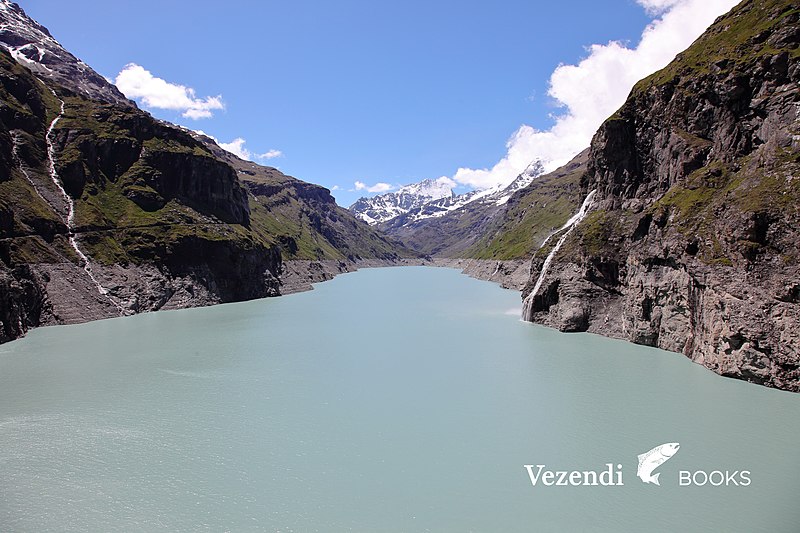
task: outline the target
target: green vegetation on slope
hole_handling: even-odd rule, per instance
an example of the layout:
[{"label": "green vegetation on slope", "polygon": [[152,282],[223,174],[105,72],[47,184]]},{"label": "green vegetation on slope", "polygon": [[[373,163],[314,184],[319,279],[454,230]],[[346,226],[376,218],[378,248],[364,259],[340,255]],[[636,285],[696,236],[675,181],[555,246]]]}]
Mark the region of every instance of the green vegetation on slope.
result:
[{"label": "green vegetation on slope", "polygon": [[249,192],[249,201],[251,229],[256,236],[276,243],[285,259],[323,260],[392,259],[402,257],[417,257],[414,253],[389,240],[364,222],[355,218],[349,211],[337,205],[329,190],[320,186],[303,182],[272,168],[245,161],[213,145],[209,145],[215,155],[225,161],[237,171],[240,180]]},{"label": "green vegetation on slope", "polygon": [[[274,169],[245,162],[179,128],[157,121],[139,109],[87,100],[57,86],[57,97],[4,50],[0,50],[0,161],[7,179],[0,178],[0,212],[3,216],[0,238],[6,238],[4,256],[13,264],[78,260],[69,246],[59,245],[66,232],[61,194],[49,178],[46,142],[46,129],[60,111],[59,96],[64,102],[64,113],[53,132],[58,175],[75,205],[75,228],[83,247],[92,260],[103,264],[159,263],[186,243],[226,243],[245,249],[279,250],[284,259],[327,259],[392,258],[411,255],[338,207],[327,190],[286,176]],[[25,178],[17,158],[35,180],[36,188]],[[19,139],[19,158],[13,154],[12,134]],[[187,257],[187,261],[206,261],[201,256]],[[37,188],[45,192],[46,201],[39,196]]]},{"label": "green vegetation on slope", "polygon": [[526,188],[516,193],[508,202],[505,211],[499,219],[500,223],[466,251],[466,257],[500,260],[521,259],[531,257],[539,248],[545,239],[566,222],[578,208],[582,200],[579,183],[581,177],[585,171],[588,154],[587,150],[577,156],[568,164],[548,174],[538,177]]},{"label": "green vegetation on slope", "polygon": [[[715,73],[725,70],[753,71],[756,64],[765,57],[769,58],[777,55],[785,49],[778,43],[770,42],[769,38],[773,29],[782,26],[785,20],[800,15],[800,7],[784,0],[745,0],[738,7],[722,17],[689,48],[680,54],[667,67],[640,81],[634,88],[634,92],[641,92],[652,86],[663,85],[674,82],[676,79]],[[786,51],[794,58],[800,57],[800,49],[795,47]]]}]

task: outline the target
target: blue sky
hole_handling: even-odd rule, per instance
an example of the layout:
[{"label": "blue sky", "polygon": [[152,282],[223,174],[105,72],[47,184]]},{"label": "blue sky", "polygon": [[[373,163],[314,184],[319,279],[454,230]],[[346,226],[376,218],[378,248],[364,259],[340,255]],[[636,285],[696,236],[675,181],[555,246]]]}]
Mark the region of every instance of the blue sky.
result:
[{"label": "blue sky", "polygon": [[[348,205],[361,195],[429,178],[449,177],[463,190],[510,181],[532,158],[544,158],[552,168],[585,145],[601,119],[621,103],[634,81],[661,66],[694,39],[712,20],[735,4],[730,0],[481,1],[320,1],[264,2],[157,1],[22,0],[21,6],[69,50],[111,80],[133,62],[122,82],[150,95],[152,105],[139,104],[156,116],[210,134],[224,144],[242,138],[251,158],[304,180],[332,188],[339,204]],[[650,47],[642,36],[649,24]]]}]

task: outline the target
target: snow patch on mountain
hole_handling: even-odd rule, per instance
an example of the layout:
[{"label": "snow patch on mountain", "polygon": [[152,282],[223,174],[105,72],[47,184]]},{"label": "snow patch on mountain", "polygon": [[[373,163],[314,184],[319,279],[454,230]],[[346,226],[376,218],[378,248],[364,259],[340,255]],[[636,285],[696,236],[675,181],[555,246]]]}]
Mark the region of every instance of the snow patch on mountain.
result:
[{"label": "snow patch on mountain", "polygon": [[363,197],[348,208],[358,217],[371,225],[381,223],[421,207],[427,203],[454,197],[453,188],[457,185],[454,181],[446,177],[435,179],[427,179],[420,182],[404,186],[395,192],[383,194],[371,198]]},{"label": "snow patch on mountain", "polygon": [[434,199],[449,197],[453,195],[453,188],[458,184],[449,178],[445,177],[441,177],[435,180],[427,179],[417,183],[404,186],[397,191],[398,193],[413,194],[423,197],[427,197]]},{"label": "snow patch on mountain", "polygon": [[20,6],[7,0],[0,0],[0,45],[7,49],[15,60],[28,68],[38,76],[49,79],[88,98],[128,106],[136,106],[129,100],[112,84],[103,77],[63,48],[45,27],[28,17]]},{"label": "snow patch on mountain", "polygon": [[544,163],[540,160],[535,160],[518,176],[512,182],[481,190],[474,190],[458,195],[452,193],[456,183],[452,180],[445,177],[434,180],[427,179],[421,182],[404,186],[396,192],[379,195],[369,198],[361,198],[349,208],[355,215],[371,225],[387,222],[400,217],[399,221],[402,226],[429,218],[440,217],[476,202],[504,205],[514,193],[528,186],[535,178],[544,173]]}]

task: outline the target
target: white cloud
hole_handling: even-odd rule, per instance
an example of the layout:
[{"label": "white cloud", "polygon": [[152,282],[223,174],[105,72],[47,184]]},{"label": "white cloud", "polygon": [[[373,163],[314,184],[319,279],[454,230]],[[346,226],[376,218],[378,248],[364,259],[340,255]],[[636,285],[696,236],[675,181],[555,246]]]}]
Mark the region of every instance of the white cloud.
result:
[{"label": "white cloud", "polygon": [[683,0],[636,0],[636,2],[645,8],[648,13],[653,14],[659,14],[664,12],[678,4]]},{"label": "white cloud", "polygon": [[637,0],[650,14],[661,15],[645,28],[637,46],[631,49],[619,42],[613,41],[603,45],[594,44],[588,48],[588,56],[575,65],[559,65],[551,75],[548,95],[554,99],[561,112],[555,115],[555,124],[545,132],[524,124],[508,139],[506,156],[491,168],[481,169],[459,168],[453,177],[457,182],[477,188],[486,188],[510,182],[534,160],[543,159],[548,172],[567,162],[589,144],[592,136],[602,122],[622,105],[634,84],[642,78],[667,65],[675,55],[686,48],[720,15],[732,8],[739,0]]},{"label": "white cloud", "polygon": [[334,185],[331,187],[331,191],[337,191],[341,190],[341,187],[338,185]]},{"label": "white cloud", "polygon": [[228,143],[218,142],[219,146],[225,150],[237,156],[242,159],[249,160],[253,154],[243,145],[246,143],[245,139],[239,137]]},{"label": "white cloud", "polygon": [[442,185],[448,186],[452,188],[456,187],[457,185],[456,181],[446,176],[441,176],[435,180],[436,183]]},{"label": "white cloud", "polygon": [[216,140],[219,146],[225,150],[239,157],[239,158],[252,161],[256,159],[262,160],[280,157],[284,154],[279,150],[272,149],[260,154],[255,154],[245,147],[246,139],[238,137],[228,143],[223,143]]},{"label": "white cloud", "polygon": [[356,191],[365,191],[369,193],[382,193],[390,191],[394,189],[395,187],[387,183],[381,182],[376,183],[375,185],[369,186],[364,183],[360,181],[355,181],[354,186]]},{"label": "white cloud", "polygon": [[284,155],[280,150],[271,149],[264,153],[255,155],[256,158],[261,159],[271,159],[281,157]]},{"label": "white cloud", "polygon": [[163,79],[153,76],[151,72],[134,63],[130,63],[124,67],[116,77],[115,84],[126,97],[140,100],[146,107],[180,111],[183,117],[194,119],[209,118],[213,116],[213,111],[224,109],[224,106],[221,95],[202,98],[197,98],[193,88],[171,83]]}]

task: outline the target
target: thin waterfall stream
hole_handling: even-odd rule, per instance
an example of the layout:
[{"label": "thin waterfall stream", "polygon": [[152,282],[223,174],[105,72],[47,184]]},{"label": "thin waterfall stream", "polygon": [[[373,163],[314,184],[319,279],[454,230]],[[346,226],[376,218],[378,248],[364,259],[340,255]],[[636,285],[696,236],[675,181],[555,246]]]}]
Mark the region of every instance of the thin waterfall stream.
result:
[{"label": "thin waterfall stream", "polygon": [[533,301],[533,299],[539,291],[553,259],[575,227],[584,219],[592,205],[592,201],[597,191],[593,190],[588,193],[579,210],[560,228],[545,239],[540,247],[540,249],[555,235],[565,230],[567,231],[559,238],[556,244],[546,258],[543,264],[539,275],[532,291],[525,299],[523,303],[523,312],[522,316],[523,320],[530,320],[530,312]]},{"label": "thin waterfall stream", "polygon": [[46,134],[46,139],[49,170],[50,177],[64,199],[67,207],[66,220],[65,219],[68,231],[68,238],[70,245],[78,256],[82,264],[84,270],[97,289],[99,294],[103,295],[122,313],[123,309],[109,296],[108,291],[96,278],[92,270],[90,262],[87,256],[81,249],[76,237],[74,220],[75,212],[74,202],[64,188],[58,175],[55,164],[55,147],[52,139],[52,135],[56,125],[63,116],[65,105],[63,100],[57,96],[56,92],[51,90],[53,96],[59,100],[60,104],[60,109],[58,115],[54,118],[49,127]]}]

